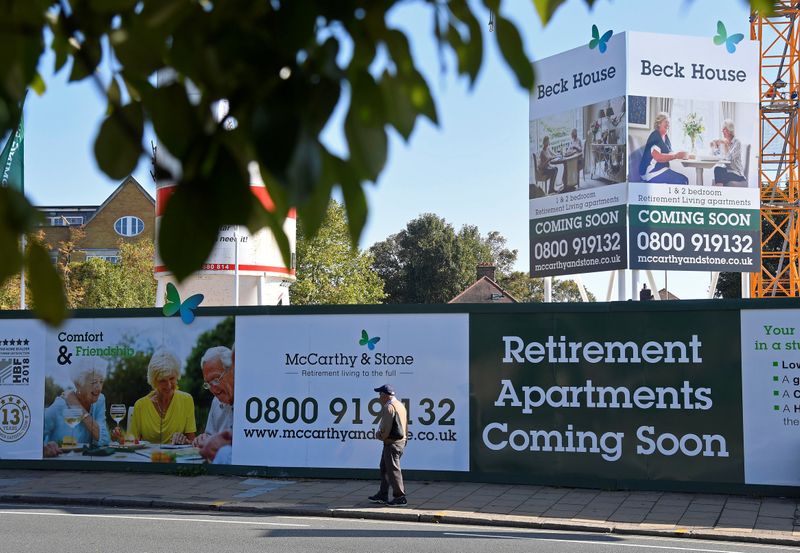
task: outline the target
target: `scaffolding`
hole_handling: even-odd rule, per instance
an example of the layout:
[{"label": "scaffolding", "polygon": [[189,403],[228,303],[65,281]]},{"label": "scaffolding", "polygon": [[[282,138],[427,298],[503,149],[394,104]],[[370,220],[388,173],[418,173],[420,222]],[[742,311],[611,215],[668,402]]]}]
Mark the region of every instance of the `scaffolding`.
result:
[{"label": "scaffolding", "polygon": [[799,189],[797,160],[798,146],[798,94],[800,90],[800,31],[797,18],[800,13],[800,1],[774,1],[774,13],[768,16],[761,16],[755,12],[751,17],[751,38],[760,42],[760,145],[759,168],[761,211],[761,271],[751,275],[751,297],[777,297],[800,296],[800,221],[798,209]]}]

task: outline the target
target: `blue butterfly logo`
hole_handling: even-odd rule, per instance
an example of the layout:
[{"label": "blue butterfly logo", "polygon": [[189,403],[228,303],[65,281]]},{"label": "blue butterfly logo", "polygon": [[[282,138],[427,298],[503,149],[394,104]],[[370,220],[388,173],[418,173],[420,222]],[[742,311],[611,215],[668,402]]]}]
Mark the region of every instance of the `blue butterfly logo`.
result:
[{"label": "blue butterfly logo", "polygon": [[380,337],[376,336],[370,339],[366,330],[362,330],[361,337],[359,344],[363,346],[366,345],[369,350],[374,350],[376,344],[380,341]]},{"label": "blue butterfly logo", "polygon": [[182,320],[185,324],[191,324],[195,318],[195,310],[204,299],[204,294],[196,294],[191,296],[182,302],[175,286],[171,283],[167,283],[167,301],[163,308],[163,314],[168,317],[172,316],[179,312]]},{"label": "blue butterfly logo", "polygon": [[736,51],[736,45],[743,40],[744,36],[742,33],[738,33],[728,36],[726,28],[722,21],[717,21],[717,33],[719,33],[712,38],[715,45],[721,45],[724,43],[728,52],[732,54]]},{"label": "blue butterfly logo", "polygon": [[592,37],[589,43],[590,50],[597,47],[600,53],[605,53],[607,49],[607,43],[613,34],[613,30],[609,30],[600,36],[598,28],[596,25],[592,25]]}]

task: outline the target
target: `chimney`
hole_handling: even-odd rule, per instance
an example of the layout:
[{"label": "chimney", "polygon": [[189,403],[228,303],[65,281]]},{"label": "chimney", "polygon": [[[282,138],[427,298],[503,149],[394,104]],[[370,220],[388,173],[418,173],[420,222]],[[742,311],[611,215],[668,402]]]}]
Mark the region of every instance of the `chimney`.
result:
[{"label": "chimney", "polygon": [[475,280],[479,280],[484,276],[488,278],[493,281],[495,280],[495,265],[488,263],[482,263],[477,266],[477,279]]}]

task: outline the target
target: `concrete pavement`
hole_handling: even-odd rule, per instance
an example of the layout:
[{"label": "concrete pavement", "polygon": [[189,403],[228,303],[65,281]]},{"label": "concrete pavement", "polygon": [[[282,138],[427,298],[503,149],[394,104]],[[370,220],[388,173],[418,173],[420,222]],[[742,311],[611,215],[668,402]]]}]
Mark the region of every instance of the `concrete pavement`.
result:
[{"label": "concrete pavement", "polygon": [[474,483],[411,481],[406,483],[409,506],[401,508],[372,504],[365,499],[377,491],[377,481],[356,480],[272,479],[209,475],[189,476],[143,473],[56,471],[1,469],[0,474],[0,502],[96,505],[301,515],[451,523],[697,538],[800,546],[800,513],[797,499],[664,492],[614,491]]}]

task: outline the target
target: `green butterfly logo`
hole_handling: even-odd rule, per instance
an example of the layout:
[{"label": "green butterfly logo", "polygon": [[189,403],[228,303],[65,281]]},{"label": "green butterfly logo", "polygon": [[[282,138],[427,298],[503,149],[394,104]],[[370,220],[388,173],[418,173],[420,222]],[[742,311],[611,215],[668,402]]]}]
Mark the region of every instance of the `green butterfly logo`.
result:
[{"label": "green butterfly logo", "polygon": [[195,318],[195,310],[204,298],[204,294],[196,294],[191,296],[182,303],[176,287],[171,283],[167,283],[167,301],[162,310],[163,314],[168,317],[172,316],[179,312],[182,320],[185,324],[191,324]]},{"label": "green butterfly logo", "polygon": [[723,22],[718,20],[717,25],[717,34],[713,38],[714,45],[721,45],[724,43],[728,52],[732,54],[736,51],[736,45],[743,40],[744,36],[742,33],[738,33],[728,36],[726,28]]},{"label": "green butterfly logo", "polygon": [[613,30],[609,30],[600,36],[598,28],[596,25],[592,25],[592,37],[589,43],[590,50],[597,47],[600,53],[605,53],[607,49],[607,43],[613,34]]},{"label": "green butterfly logo", "polygon": [[362,330],[361,334],[361,338],[358,343],[363,346],[366,345],[369,350],[374,350],[376,344],[380,341],[380,337],[376,337],[370,338],[366,330]]}]

